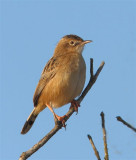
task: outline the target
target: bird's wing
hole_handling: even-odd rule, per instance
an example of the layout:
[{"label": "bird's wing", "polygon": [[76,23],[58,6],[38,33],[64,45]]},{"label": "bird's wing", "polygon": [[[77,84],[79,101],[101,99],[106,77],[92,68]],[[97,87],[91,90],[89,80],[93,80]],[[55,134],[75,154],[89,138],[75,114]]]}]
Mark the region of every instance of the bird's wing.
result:
[{"label": "bird's wing", "polygon": [[60,57],[52,57],[48,62],[44,68],[43,73],[42,71],[41,77],[35,91],[33,98],[33,102],[35,107],[37,106],[38,102],[38,100],[44,88],[48,83],[56,74],[58,68],[61,64],[60,62],[59,64]]}]

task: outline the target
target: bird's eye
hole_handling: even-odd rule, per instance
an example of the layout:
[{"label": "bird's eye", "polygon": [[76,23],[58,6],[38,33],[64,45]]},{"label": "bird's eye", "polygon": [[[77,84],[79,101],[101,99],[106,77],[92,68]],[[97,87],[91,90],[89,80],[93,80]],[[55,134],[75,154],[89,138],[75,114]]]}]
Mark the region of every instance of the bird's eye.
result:
[{"label": "bird's eye", "polygon": [[74,45],[75,44],[74,41],[70,41],[70,45]]}]

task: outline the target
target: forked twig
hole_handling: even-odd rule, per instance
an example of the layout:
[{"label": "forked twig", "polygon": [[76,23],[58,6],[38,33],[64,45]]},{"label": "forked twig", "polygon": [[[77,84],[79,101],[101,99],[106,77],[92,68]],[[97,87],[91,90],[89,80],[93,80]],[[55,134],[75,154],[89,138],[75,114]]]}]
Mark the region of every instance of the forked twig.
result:
[{"label": "forked twig", "polygon": [[[55,133],[61,129],[63,125],[61,124],[59,124],[55,123],[55,127],[43,138],[40,141],[27,151],[22,153],[19,159],[20,160],[25,160],[29,157],[45,144]],[[97,78],[101,71],[105,63],[103,61],[100,66],[94,76],[93,73],[93,59],[90,59],[90,64],[91,62],[90,67],[91,67],[90,70],[91,74],[90,72],[90,78],[89,82],[87,86],[81,95],[77,100],[80,105],[81,102],[84,98],[93,85],[97,79]],[[69,110],[66,114],[65,120],[66,122],[69,118],[74,112],[74,108],[72,107],[71,106]]]}]

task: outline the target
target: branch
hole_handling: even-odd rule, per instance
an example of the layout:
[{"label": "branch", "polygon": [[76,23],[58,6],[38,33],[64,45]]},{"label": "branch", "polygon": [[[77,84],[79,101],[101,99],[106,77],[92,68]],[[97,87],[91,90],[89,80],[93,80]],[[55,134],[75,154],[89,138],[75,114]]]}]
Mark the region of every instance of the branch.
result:
[{"label": "branch", "polygon": [[[55,126],[47,135],[31,148],[27,151],[22,153],[19,159],[20,160],[25,160],[29,157],[34,153],[46,143],[47,143],[50,138],[58,131],[62,128],[63,124],[61,123],[56,123],[55,121]],[[86,95],[93,85],[97,79],[105,63],[103,62],[102,62],[97,71],[94,76],[93,73],[93,59],[90,59],[90,78],[89,82],[87,86],[81,95],[77,100],[78,103],[80,104]],[[69,111],[66,114],[65,120],[66,122],[69,118],[74,112],[74,107],[70,107]]]},{"label": "branch", "polygon": [[117,120],[121,122],[129,128],[130,128],[134,131],[136,132],[136,128],[135,128],[124,120],[119,116],[115,117],[117,118]]},{"label": "branch", "polygon": [[108,150],[107,143],[107,138],[106,134],[105,123],[104,114],[102,111],[101,113],[100,116],[101,114],[102,124],[103,135],[104,145],[105,157],[104,158],[105,160],[109,160]]},{"label": "branch", "polygon": [[89,135],[88,134],[88,138],[92,146],[96,156],[98,160],[102,160],[101,159],[99,155],[99,153],[96,147],[95,146],[91,136]]},{"label": "branch", "polygon": [[88,84],[84,90],[81,95],[77,100],[80,104],[81,102],[84,98],[88,92],[90,90],[97,79],[100,73],[104,66],[105,62],[103,61],[100,65],[98,69],[95,74],[94,76],[93,73],[93,60],[91,57],[90,62],[90,79]]}]

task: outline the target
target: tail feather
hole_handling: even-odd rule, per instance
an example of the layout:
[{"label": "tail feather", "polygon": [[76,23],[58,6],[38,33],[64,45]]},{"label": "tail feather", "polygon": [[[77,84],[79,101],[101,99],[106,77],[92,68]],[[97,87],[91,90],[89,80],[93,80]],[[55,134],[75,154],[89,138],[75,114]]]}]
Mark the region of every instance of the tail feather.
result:
[{"label": "tail feather", "polygon": [[34,114],[35,110],[35,107],[33,110],[26,121],[22,129],[21,134],[26,134],[31,128],[37,116],[37,115]]}]

